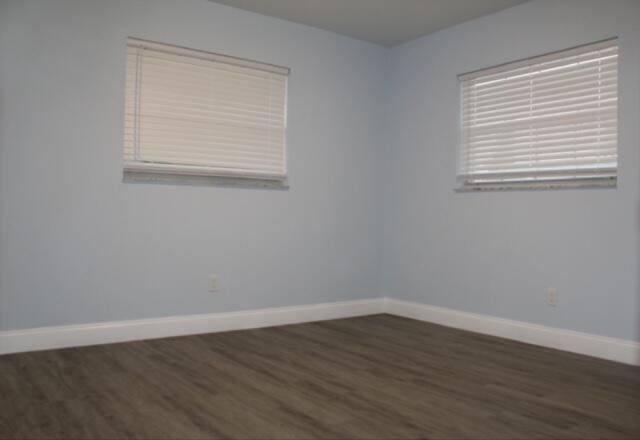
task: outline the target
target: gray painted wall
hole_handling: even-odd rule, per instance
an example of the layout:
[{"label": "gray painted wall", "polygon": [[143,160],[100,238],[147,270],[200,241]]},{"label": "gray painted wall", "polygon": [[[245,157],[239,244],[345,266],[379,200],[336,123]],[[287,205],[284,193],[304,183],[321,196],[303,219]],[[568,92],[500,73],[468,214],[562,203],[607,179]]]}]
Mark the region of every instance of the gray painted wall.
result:
[{"label": "gray painted wall", "polygon": [[[640,3],[632,1],[537,0],[412,41],[391,51],[330,33],[217,5],[205,0],[61,1],[5,1],[0,4],[0,330],[52,325],[235,310],[385,296],[640,341],[640,26]],[[124,62],[124,38],[129,35],[291,66],[289,114],[290,191],[122,184],[121,174]],[[614,190],[525,191],[479,194],[454,194],[458,111],[458,73],[605,38],[620,35],[620,186]],[[560,303],[556,309],[545,305],[546,288],[551,286],[559,289]],[[220,274],[222,291],[218,296],[207,292],[209,274]]]},{"label": "gray painted wall", "polygon": [[[78,323],[215,312],[369,298],[378,295],[377,237],[374,150],[379,140],[385,49],[342,36],[198,0],[20,1],[1,1],[0,16],[0,330]],[[289,101],[290,191],[203,187],[123,184],[121,169],[126,36],[134,36],[284,65],[291,68]],[[208,293],[210,273],[220,274],[221,294]]]},{"label": "gray painted wall", "polygon": [[[383,291],[398,298],[456,309],[640,341],[639,235],[640,179],[640,1],[536,0],[448,29],[392,49],[388,96],[388,141],[383,159],[390,179],[384,189],[385,211],[382,263]],[[454,193],[458,138],[459,104],[457,74],[606,38],[620,35],[619,185],[613,190],[520,191],[485,193]],[[559,304],[555,309],[546,305],[546,288],[558,287]]]}]

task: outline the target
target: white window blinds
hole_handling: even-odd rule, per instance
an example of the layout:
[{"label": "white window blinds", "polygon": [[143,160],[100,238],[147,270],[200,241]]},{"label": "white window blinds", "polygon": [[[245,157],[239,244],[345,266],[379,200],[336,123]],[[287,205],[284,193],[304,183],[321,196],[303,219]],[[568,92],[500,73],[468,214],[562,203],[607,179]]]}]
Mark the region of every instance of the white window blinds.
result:
[{"label": "white window blinds", "polygon": [[617,173],[617,139],[618,59],[617,40],[613,39],[585,46],[466,74],[460,76],[462,101],[462,142],[459,169],[459,180],[464,189],[498,189],[502,187],[543,186],[615,185]]},{"label": "white window blinds", "polygon": [[225,176],[274,180],[283,180],[286,176],[285,148],[287,68],[220,55],[130,38],[127,43],[127,65],[124,158],[125,171],[195,175]]}]

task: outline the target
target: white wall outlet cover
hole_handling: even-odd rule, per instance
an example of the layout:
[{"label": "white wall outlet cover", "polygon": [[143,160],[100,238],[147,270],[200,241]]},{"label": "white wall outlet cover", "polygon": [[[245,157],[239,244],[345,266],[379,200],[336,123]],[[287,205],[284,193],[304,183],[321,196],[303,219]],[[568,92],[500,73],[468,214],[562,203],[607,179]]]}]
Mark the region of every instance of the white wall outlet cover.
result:
[{"label": "white wall outlet cover", "polygon": [[215,292],[219,291],[219,279],[218,275],[214,275],[211,275],[210,280],[209,291],[211,292]]},{"label": "white wall outlet cover", "polygon": [[549,288],[547,294],[547,301],[548,305],[553,306],[557,306],[558,300],[558,292],[556,288]]}]

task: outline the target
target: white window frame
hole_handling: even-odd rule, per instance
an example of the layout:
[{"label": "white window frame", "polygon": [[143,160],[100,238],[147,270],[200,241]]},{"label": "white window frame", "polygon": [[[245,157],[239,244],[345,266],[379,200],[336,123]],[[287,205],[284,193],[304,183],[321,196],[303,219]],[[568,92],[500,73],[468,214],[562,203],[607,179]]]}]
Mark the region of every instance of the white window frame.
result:
[{"label": "white window frame", "polygon": [[[494,75],[503,75],[512,71],[552,61],[561,61],[566,58],[582,54],[587,54],[595,51],[616,48],[616,73],[619,65],[618,50],[618,39],[616,37],[546,54],[473,71],[458,76],[459,84],[459,138],[457,152],[457,183],[456,190],[461,192],[491,190],[540,189],[599,187],[616,187],[618,171],[618,116],[615,117],[615,148],[616,152],[615,167],[611,168],[593,169],[593,175],[589,175],[589,170],[579,170],[572,174],[571,169],[552,171],[532,171],[528,173],[495,173],[485,175],[487,179],[482,179],[483,175],[471,173],[464,163],[464,154],[468,153],[468,148],[465,144],[464,108],[465,104],[464,93],[465,82],[480,79]],[[615,78],[616,102],[618,107],[618,80],[617,72]],[[567,151],[572,151],[572,147],[567,145]],[[533,143],[537,137],[532,136]],[[619,111],[616,107],[616,116]]]},{"label": "white window frame", "polygon": [[[127,49],[148,50],[219,63],[273,73],[284,77],[284,133],[282,145],[282,172],[270,173],[248,169],[236,169],[212,166],[188,165],[173,163],[159,163],[123,159],[123,181],[128,182],[206,184],[248,187],[288,188],[288,151],[287,147],[288,119],[287,111],[288,101],[288,77],[290,73],[290,68],[286,67],[180,46],[130,37],[127,40]],[[125,99],[128,103],[131,98],[127,95]]]}]

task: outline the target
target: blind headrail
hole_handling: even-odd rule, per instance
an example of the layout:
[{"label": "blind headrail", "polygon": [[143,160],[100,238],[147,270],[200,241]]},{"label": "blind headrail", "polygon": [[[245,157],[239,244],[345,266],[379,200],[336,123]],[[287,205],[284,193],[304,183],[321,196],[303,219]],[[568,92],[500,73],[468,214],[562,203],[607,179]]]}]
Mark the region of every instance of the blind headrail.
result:
[{"label": "blind headrail", "polygon": [[204,60],[245,67],[277,74],[288,76],[290,72],[290,68],[282,66],[266,63],[251,60],[197,49],[186,48],[186,47],[151,41],[133,37],[127,38],[127,47],[146,49],[174,55],[181,55]]},{"label": "blind headrail", "polygon": [[466,81],[485,76],[544,62],[595,51],[605,49],[616,46],[618,38],[617,36],[591,43],[575,46],[571,48],[551,52],[544,54],[503,63],[489,67],[477,69],[457,75],[460,81]]}]

